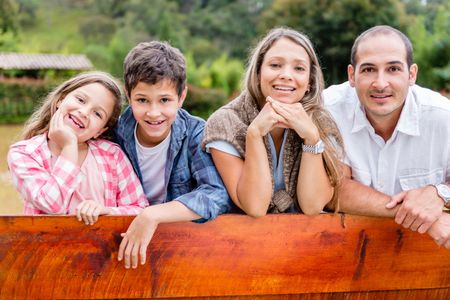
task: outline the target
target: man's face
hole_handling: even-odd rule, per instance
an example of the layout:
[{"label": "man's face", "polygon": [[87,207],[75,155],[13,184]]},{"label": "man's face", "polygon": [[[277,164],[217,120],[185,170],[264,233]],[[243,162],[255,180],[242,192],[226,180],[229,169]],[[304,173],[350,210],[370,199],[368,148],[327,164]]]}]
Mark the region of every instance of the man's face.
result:
[{"label": "man's face", "polygon": [[348,76],[351,86],[355,87],[357,93],[360,101],[365,110],[368,119],[372,124],[376,123],[380,125],[383,123],[388,122],[395,124],[398,120],[410,86],[415,83],[417,72],[417,65],[414,64],[408,68],[406,58],[406,49],[400,37],[394,34],[377,34],[379,35],[370,36],[361,41],[357,50],[355,69],[352,65],[348,65]]}]

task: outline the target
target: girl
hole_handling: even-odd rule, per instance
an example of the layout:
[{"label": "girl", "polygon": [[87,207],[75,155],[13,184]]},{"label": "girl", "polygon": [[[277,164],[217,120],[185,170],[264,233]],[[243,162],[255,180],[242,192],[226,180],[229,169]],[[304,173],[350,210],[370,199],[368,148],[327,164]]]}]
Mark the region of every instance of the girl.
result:
[{"label": "girl", "polygon": [[264,215],[268,212],[302,211],[306,214],[319,214],[326,204],[337,197],[335,189],[338,185],[340,176],[339,152],[334,146],[341,148],[342,140],[336,125],[328,113],[324,110],[322,101],[323,77],[317,58],[311,43],[306,36],[294,30],[285,28],[275,28],[256,47],[250,59],[246,74],[244,91],[234,100],[217,111],[209,118],[206,126],[203,144],[210,153],[233,201],[248,214],[256,217]]},{"label": "girl", "polygon": [[97,221],[99,215],[110,214],[137,214],[148,204],[140,183],[130,163],[117,145],[100,137],[108,137],[120,114],[122,97],[119,86],[108,74],[100,72],[91,72],[81,74],[63,83],[47,96],[40,108],[34,112],[25,125],[23,134],[24,140],[11,146],[8,155],[8,162],[15,186],[25,201],[24,213],[28,215],[41,214],[76,214],[79,220],[91,225]]}]

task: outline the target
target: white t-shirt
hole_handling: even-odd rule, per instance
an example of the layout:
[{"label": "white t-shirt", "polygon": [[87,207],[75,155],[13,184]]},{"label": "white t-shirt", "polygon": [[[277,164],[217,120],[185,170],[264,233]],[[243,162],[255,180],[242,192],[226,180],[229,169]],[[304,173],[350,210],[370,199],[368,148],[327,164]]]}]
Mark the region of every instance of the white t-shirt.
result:
[{"label": "white t-shirt", "polygon": [[153,147],[144,147],[139,142],[136,134],[137,126],[136,127],[134,133],[138,162],[142,176],[142,183],[145,194],[151,205],[165,202],[166,195],[165,180],[165,170],[171,134],[170,134],[159,144]]},{"label": "white t-shirt", "polygon": [[340,85],[331,86],[324,91],[325,106],[333,116],[342,134],[346,155],[344,162],[351,167],[353,179],[388,195],[393,195],[402,191],[422,187],[429,184],[436,184],[450,181],[450,101],[440,94],[416,85],[410,88],[398,123],[390,139],[385,142],[375,131],[367,119],[363,108],[360,104],[355,90],[347,82]]}]

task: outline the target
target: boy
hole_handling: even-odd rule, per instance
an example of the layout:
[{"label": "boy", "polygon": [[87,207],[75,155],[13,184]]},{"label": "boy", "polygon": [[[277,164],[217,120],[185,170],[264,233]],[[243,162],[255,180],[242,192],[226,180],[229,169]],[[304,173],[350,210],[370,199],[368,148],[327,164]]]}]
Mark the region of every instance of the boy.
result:
[{"label": "boy", "polygon": [[203,135],[204,121],[189,114],[181,108],[187,93],[185,60],[180,51],[166,43],[153,41],[139,44],[129,52],[124,62],[124,77],[126,94],[130,105],[121,116],[116,131],[116,139],[128,156],[143,186],[145,194],[151,205],[133,220],[126,233],[122,233],[123,239],[119,247],[118,260],[124,259],[126,268],[136,268],[139,260],[141,264],[145,264],[147,247],[159,223],[195,220],[201,222],[209,220],[230,209],[231,203],[227,192],[210,156],[200,148]]}]

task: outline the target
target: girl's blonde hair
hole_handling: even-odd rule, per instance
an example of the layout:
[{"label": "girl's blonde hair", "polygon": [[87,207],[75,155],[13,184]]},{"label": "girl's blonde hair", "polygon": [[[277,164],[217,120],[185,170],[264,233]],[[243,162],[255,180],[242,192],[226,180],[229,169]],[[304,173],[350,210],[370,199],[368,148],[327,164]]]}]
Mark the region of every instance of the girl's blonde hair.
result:
[{"label": "girl's blonde hair", "polygon": [[58,102],[66,97],[71,92],[83,86],[94,83],[99,83],[112,93],[114,100],[114,105],[112,113],[106,125],[109,129],[102,134],[101,137],[111,139],[114,127],[120,115],[122,104],[122,94],[119,85],[113,77],[106,73],[97,71],[95,72],[87,72],[79,74],[56,87],[53,91],[49,93],[42,103],[33,113],[25,124],[22,135],[23,139],[28,139],[34,136],[48,132],[50,121],[57,109]]},{"label": "girl's blonde hair", "polygon": [[324,87],[324,81],[322,71],[312,43],[307,36],[295,30],[283,27],[279,27],[271,30],[258,44],[254,49],[248,63],[244,85],[245,90],[257,101],[259,108],[263,107],[266,101],[261,89],[260,82],[260,76],[261,68],[265,55],[275,42],[283,38],[287,38],[305,49],[310,59],[310,69],[309,88],[304,97],[300,100],[306,112],[311,116],[312,120],[317,127],[321,138],[325,144],[325,150],[323,154],[325,168],[330,179],[331,185],[336,189],[332,199],[336,212],[338,209],[337,196],[338,188],[340,184],[342,175],[342,171],[340,159],[343,155],[343,143],[342,138],[336,124],[328,111],[324,108],[322,94]]}]

